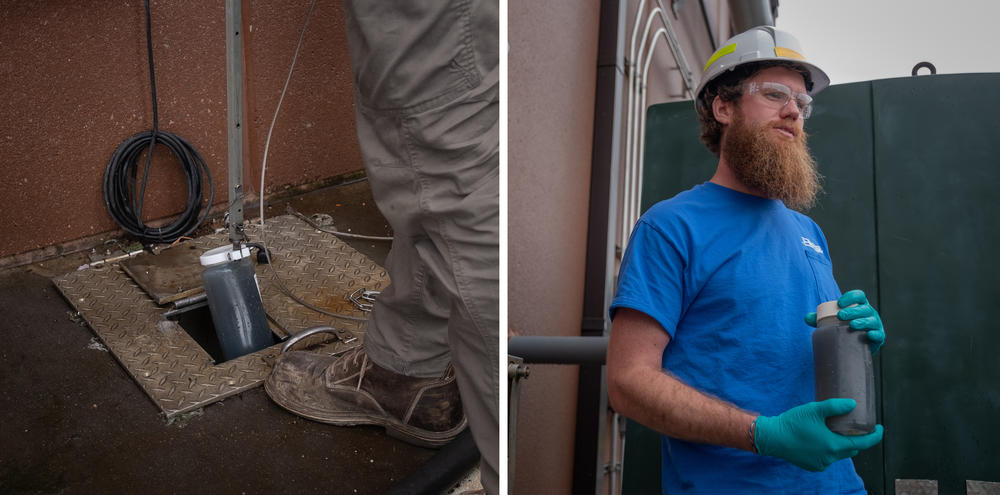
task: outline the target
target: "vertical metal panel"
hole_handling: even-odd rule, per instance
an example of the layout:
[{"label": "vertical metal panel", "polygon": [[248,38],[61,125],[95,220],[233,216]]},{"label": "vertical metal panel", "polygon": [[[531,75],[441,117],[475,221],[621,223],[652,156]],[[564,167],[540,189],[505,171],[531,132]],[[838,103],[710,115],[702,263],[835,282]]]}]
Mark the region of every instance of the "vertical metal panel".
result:
[{"label": "vertical metal panel", "polygon": [[717,165],[718,158],[711,154],[699,141],[699,126],[692,103],[687,101],[650,106],[647,113],[646,144],[643,157],[643,189],[641,193],[641,208],[643,212],[659,201],[672,197],[678,193],[710,179]]},{"label": "vertical metal panel", "polygon": [[995,119],[1000,110],[1000,74],[922,76],[873,82],[879,239],[882,292],[882,315],[890,338],[883,351],[886,470],[890,478],[938,479],[942,493],[964,493],[966,479],[1000,481],[1000,450],[995,425],[1000,403],[1000,371],[995,354],[1000,347],[1000,326],[994,310],[1000,297],[1000,269],[995,252],[1000,243],[1000,204],[997,197],[1000,169],[997,165],[1000,148]]},{"label": "vertical metal panel", "polygon": [[626,423],[626,430],[625,451],[623,463],[623,472],[622,495],[639,495],[660,493],[662,489],[661,476],[661,443],[660,434],[630,419]]},{"label": "vertical metal panel", "polygon": [[[842,291],[862,289],[876,308],[881,308],[878,278],[875,181],[873,163],[874,149],[871,110],[871,82],[831,86],[819,95],[814,105],[814,113],[805,126],[810,135],[809,145],[820,172],[824,177],[824,191],[815,207],[806,213],[823,229],[828,241],[836,279]],[[883,470],[883,448],[881,444],[857,455],[854,459],[856,470],[863,480],[869,494],[882,494],[887,490]],[[881,355],[875,359],[876,379],[876,397],[882,398],[882,386]],[[881,400],[877,418],[882,422]]]},{"label": "vertical metal panel", "polygon": [[806,213],[822,227],[827,237],[838,283],[842,290],[861,289],[865,291],[874,306],[878,303],[877,267],[875,263],[876,251],[875,203],[870,82],[832,86],[818,96],[814,106],[814,113],[806,125],[811,151],[824,178],[823,183],[824,190],[817,205]]}]

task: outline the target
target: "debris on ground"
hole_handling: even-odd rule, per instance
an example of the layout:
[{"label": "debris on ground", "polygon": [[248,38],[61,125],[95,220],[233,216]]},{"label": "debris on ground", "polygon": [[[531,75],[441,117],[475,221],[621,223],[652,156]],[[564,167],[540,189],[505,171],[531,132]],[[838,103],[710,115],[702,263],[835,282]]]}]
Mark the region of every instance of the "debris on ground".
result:
[{"label": "debris on ground", "polygon": [[184,428],[189,422],[195,418],[203,415],[203,408],[195,410],[172,417],[167,420],[167,426],[175,426],[178,428]]},{"label": "debris on ground", "polygon": [[67,311],[68,319],[73,322],[80,326],[86,327],[87,323],[82,316],[80,312],[76,311]]},{"label": "debris on ground", "polygon": [[87,346],[88,349],[101,351],[105,352],[109,352],[109,349],[99,340],[95,337],[91,337],[89,344]]}]

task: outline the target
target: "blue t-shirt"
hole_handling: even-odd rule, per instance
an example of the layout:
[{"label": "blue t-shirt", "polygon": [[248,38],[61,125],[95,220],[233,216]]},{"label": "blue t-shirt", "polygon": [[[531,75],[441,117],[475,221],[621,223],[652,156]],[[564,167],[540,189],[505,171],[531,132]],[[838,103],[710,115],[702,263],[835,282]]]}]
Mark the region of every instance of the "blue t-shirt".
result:
[{"label": "blue t-shirt", "polygon": [[[620,269],[616,295],[610,309],[611,317],[622,307],[636,309],[655,319],[671,337],[662,357],[662,367],[687,384],[748,411],[773,416],[814,399],[814,377],[810,327],[803,320],[821,302],[837,299],[841,294],[834,278],[826,240],[821,230],[810,218],[786,208],[782,202],[746,194],[707,182],[657,204],[641,217],[633,232]],[[821,473],[810,472],[777,458],[756,455],[742,450],[683,441],[664,436],[662,443],[663,490],[667,493],[813,493],[822,494],[865,493],[850,458],[837,462]]]}]

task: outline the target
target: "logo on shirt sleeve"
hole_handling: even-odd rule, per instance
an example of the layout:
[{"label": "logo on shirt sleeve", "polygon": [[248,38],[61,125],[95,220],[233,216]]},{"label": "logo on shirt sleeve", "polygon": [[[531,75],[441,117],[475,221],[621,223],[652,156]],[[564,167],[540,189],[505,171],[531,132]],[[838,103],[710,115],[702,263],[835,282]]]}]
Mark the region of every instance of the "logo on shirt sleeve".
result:
[{"label": "logo on shirt sleeve", "polygon": [[822,248],[816,244],[811,240],[805,237],[801,237],[803,245],[814,250],[814,251],[822,255],[823,251]]}]

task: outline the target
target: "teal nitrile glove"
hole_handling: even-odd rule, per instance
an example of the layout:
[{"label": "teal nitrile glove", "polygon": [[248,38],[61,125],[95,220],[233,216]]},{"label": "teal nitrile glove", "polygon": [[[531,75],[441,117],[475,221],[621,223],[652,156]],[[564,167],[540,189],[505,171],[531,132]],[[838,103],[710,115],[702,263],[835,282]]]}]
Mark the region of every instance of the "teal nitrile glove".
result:
[{"label": "teal nitrile glove", "polygon": [[[851,322],[848,324],[852,330],[865,330],[870,343],[870,347],[872,355],[876,354],[885,341],[886,335],[882,322],[878,313],[870,304],[864,292],[860,290],[851,290],[838,299],[838,305],[841,309],[838,313],[838,319]],[[805,316],[806,324],[816,327],[816,312],[811,312]],[[855,307],[848,307],[855,303]]]},{"label": "teal nitrile glove", "polygon": [[812,402],[797,406],[775,417],[759,416],[756,420],[754,440],[759,454],[782,458],[795,465],[810,471],[822,471],[834,462],[854,455],[877,444],[883,439],[883,425],[876,425],[875,431],[867,435],[847,436],[832,432],[825,423],[826,417],[848,413],[856,407],[856,402],[852,399],[835,398],[819,402]]}]

